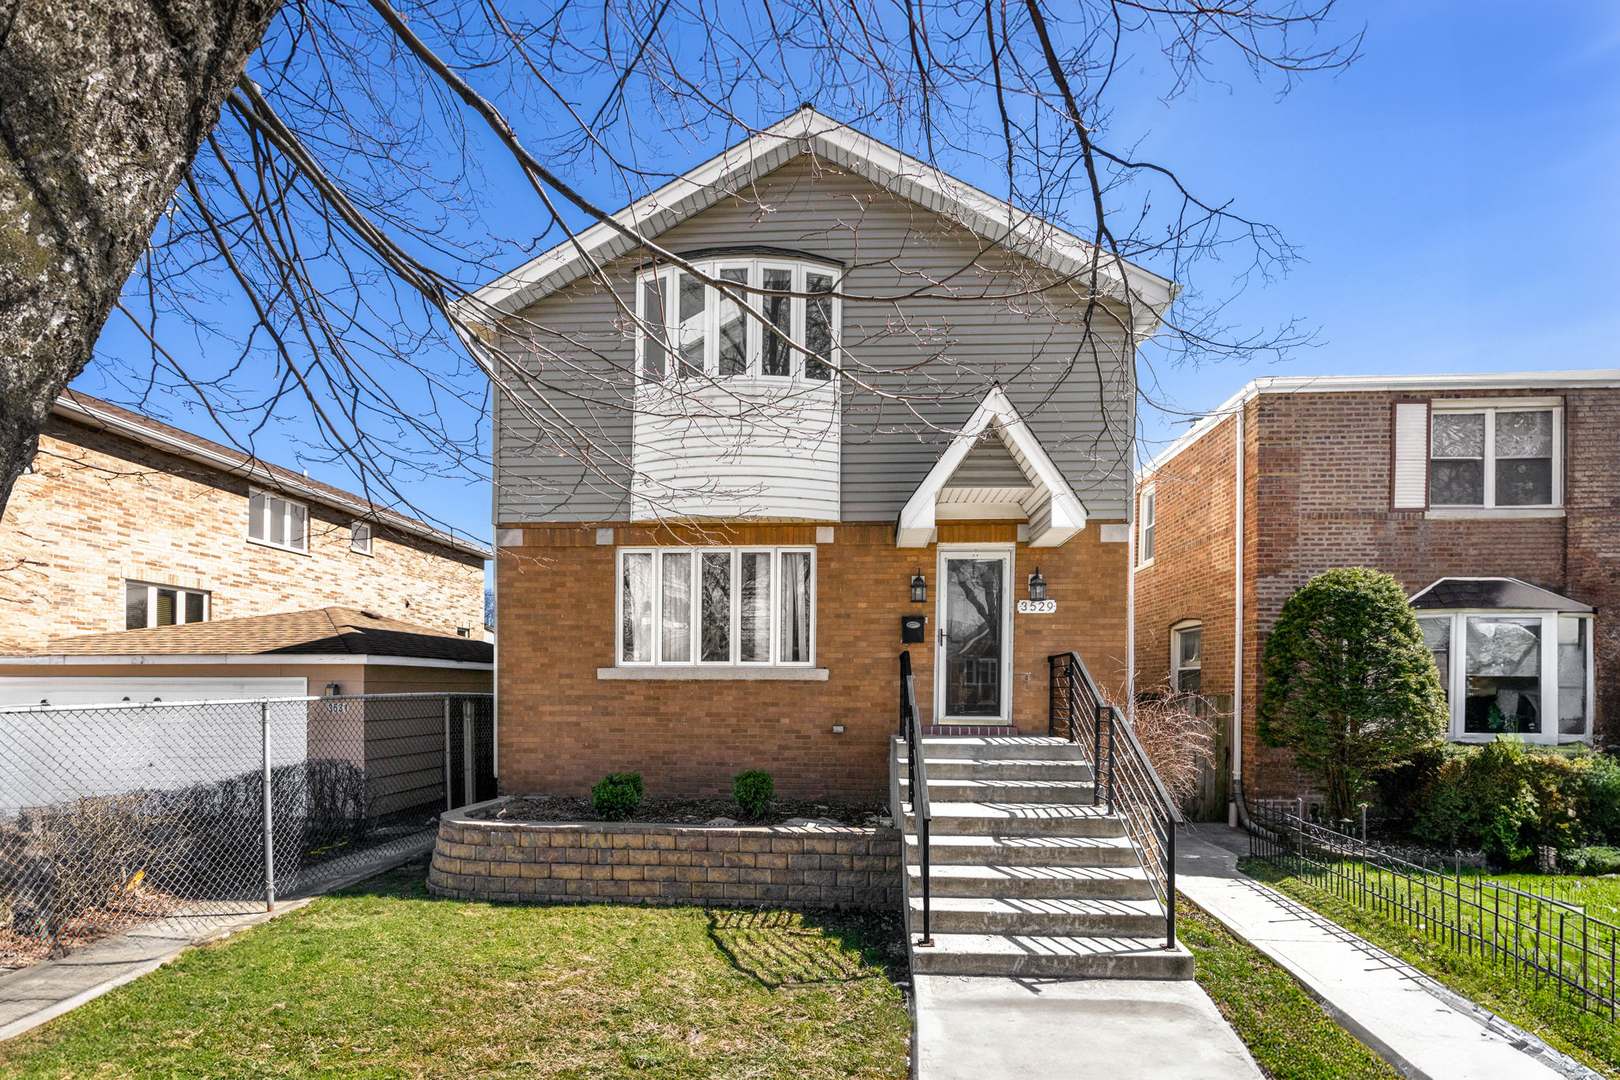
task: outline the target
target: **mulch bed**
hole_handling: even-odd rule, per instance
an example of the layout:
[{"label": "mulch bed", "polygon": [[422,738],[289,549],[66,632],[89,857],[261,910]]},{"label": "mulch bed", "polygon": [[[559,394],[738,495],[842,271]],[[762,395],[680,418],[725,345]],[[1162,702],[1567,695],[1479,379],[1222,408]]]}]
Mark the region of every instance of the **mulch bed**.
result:
[{"label": "mulch bed", "polygon": [[[730,819],[740,826],[782,825],[793,819],[809,819],[815,823],[869,828],[889,825],[888,807],[882,802],[848,803],[825,801],[776,799],[767,814],[755,819],[745,818],[735,802],[724,799],[684,799],[649,797],[624,821],[634,823],[702,825],[718,818]],[[547,822],[586,822],[602,820],[589,799],[557,796],[516,796],[486,816],[496,820]]]}]

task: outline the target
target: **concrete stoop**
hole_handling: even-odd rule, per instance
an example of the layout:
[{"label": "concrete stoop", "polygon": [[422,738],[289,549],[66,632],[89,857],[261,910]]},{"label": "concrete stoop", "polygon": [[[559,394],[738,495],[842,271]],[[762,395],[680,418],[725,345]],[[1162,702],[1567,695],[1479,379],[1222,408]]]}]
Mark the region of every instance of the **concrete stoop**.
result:
[{"label": "concrete stoop", "polygon": [[904,742],[896,739],[892,761],[902,802],[913,972],[934,975],[985,975],[1045,978],[1188,979],[1193,976],[1193,956],[1181,946],[1163,948],[1164,914],[1120,819],[1093,805],[1093,775],[1079,748],[1057,738],[1029,737],[925,737],[922,743],[933,811],[930,853],[932,947],[916,945],[922,914],[919,840],[911,810]]}]

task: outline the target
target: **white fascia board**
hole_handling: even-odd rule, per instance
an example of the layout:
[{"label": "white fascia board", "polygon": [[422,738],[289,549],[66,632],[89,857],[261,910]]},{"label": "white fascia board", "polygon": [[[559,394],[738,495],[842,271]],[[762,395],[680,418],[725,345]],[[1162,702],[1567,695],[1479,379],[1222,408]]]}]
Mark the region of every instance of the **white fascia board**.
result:
[{"label": "white fascia board", "polygon": [[[638,242],[625,232],[650,239],[698,214],[799,153],[812,152],[853,171],[877,185],[954,220],[971,231],[1063,275],[1084,273],[1093,259],[1094,246],[1059,227],[807,107],[740,142],[612,215],[466,296],[455,304],[458,316],[475,325],[517,311],[589,273],[592,267],[631,250]],[[1136,315],[1135,333],[1150,337],[1179,290],[1172,282],[1124,260],[1106,256],[1100,272],[1115,299],[1129,304]]]},{"label": "white fascia board", "polygon": [[250,458],[244,461],[197,446],[96,409],[67,395],[61,395],[53,406],[53,413],[107,430],[138,442],[233,475],[237,475],[307,501],[343,510],[361,518],[375,518],[392,528],[424,538],[462,553],[486,560],[494,556],[490,549],[411,520],[356,496],[343,497],[273,472],[262,463]]},{"label": "white fascia board", "polygon": [[443,659],[365,655],[331,654],[70,654],[0,655],[0,666],[86,666],[267,665],[324,666],[329,665],[418,667],[473,671],[494,671],[493,663],[459,661]]},{"label": "white fascia board", "polygon": [[1537,372],[1374,376],[1272,376],[1252,380],[1220,405],[1202,417],[1138,470],[1137,479],[1139,484],[1253,398],[1266,394],[1341,393],[1368,392],[1431,392],[1485,390],[1620,389],[1620,368]]},{"label": "white fascia board", "polygon": [[[958,469],[976,441],[991,423],[997,423],[1003,436],[1024,456],[1034,474],[1030,482],[1049,493],[1051,501],[1051,526],[1042,533],[1042,543],[1034,546],[1057,546],[1085,527],[1085,508],[1000,386],[992,387],[960,433],[956,435],[901,510],[896,535],[898,547],[927,547],[937,526],[937,495]],[[1047,534],[1062,534],[1061,539],[1052,540]]]}]

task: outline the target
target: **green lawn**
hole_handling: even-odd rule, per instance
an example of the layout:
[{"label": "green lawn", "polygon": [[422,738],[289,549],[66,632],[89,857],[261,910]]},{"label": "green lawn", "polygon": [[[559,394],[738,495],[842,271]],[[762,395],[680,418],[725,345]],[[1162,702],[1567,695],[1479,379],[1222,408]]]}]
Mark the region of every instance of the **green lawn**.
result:
[{"label": "green lawn", "polygon": [[[1491,1010],[1607,1076],[1620,1077],[1620,1028],[1607,1017],[1583,1011],[1529,979],[1515,979],[1510,969],[1491,964],[1418,928],[1371,908],[1343,899],[1306,879],[1289,875],[1262,861],[1248,858],[1239,864],[1243,870],[1401,958],[1471,1000]],[[1552,896],[1562,901],[1586,905],[1592,916],[1620,923],[1620,879],[1491,874],[1485,877]]]},{"label": "green lawn", "polygon": [[1195,955],[1197,980],[1242,1039],[1266,1074],[1275,1080],[1392,1080],[1399,1075],[1385,1062],[1331,1019],[1290,975],[1246,943],[1238,939],[1200,909],[1183,899],[1178,904],[1178,937]]},{"label": "green lawn", "polygon": [[882,966],[895,931],[874,920],[679,908],[493,905],[431,899],[422,887],[423,865],[418,862],[213,946],[189,950],[174,963],[0,1048],[0,1076],[22,1078],[530,1078],[904,1078],[909,1019],[902,997]]}]

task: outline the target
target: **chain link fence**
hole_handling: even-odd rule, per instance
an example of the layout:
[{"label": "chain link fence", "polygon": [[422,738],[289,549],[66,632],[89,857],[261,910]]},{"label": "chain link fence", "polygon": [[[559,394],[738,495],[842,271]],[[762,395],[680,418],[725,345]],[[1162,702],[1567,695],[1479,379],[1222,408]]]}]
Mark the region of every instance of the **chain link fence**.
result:
[{"label": "chain link fence", "polygon": [[429,842],[440,810],[494,795],[493,702],[488,694],[387,694],[375,695],[0,709],[0,971],[25,966],[140,925],[165,923],[202,933],[213,923],[250,913]]}]

